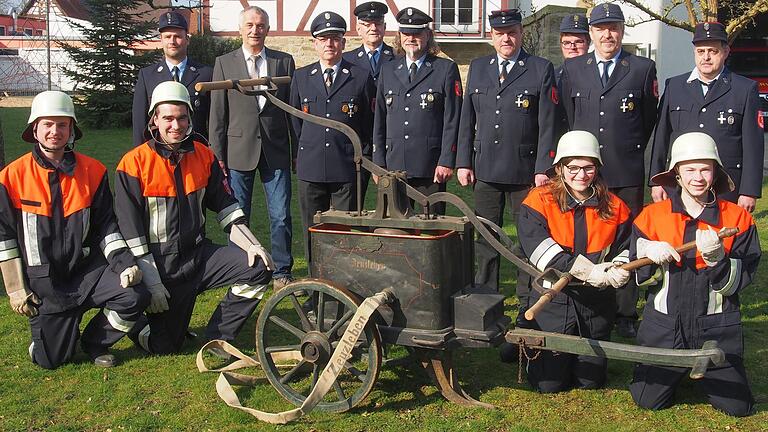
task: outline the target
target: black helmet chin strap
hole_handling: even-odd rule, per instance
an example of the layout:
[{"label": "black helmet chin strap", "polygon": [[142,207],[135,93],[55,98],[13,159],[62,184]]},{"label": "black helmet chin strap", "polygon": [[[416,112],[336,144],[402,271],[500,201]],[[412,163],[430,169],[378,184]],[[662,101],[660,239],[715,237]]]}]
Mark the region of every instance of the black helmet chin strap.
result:
[{"label": "black helmet chin strap", "polygon": [[[70,131],[70,135],[68,140],[63,150],[66,153],[73,152],[75,147],[75,133],[74,126],[71,126]],[[47,153],[54,153],[60,150],[58,149],[49,147],[44,144],[38,140],[37,140],[40,147]],[[37,125],[35,124],[33,130],[36,140]]]}]

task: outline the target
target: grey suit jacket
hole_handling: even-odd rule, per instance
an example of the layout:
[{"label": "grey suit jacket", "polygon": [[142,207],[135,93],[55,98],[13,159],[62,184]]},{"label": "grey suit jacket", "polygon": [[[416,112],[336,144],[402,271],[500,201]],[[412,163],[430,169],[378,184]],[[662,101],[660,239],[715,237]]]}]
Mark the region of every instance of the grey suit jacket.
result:
[{"label": "grey suit jacket", "polygon": [[[209,142],[219,160],[224,161],[228,168],[243,171],[255,170],[259,165],[274,169],[290,169],[291,159],[295,158],[297,142],[288,114],[267,100],[265,106],[260,110],[255,96],[247,96],[235,90],[220,90],[211,92],[211,105],[209,121]],[[222,80],[249,79],[247,65],[241,47],[216,58],[213,74],[213,81]],[[293,76],[295,65],[294,59],[287,53],[265,48],[268,73],[270,77],[283,76]],[[279,85],[276,95],[280,100],[288,102],[290,91],[290,85]]]}]

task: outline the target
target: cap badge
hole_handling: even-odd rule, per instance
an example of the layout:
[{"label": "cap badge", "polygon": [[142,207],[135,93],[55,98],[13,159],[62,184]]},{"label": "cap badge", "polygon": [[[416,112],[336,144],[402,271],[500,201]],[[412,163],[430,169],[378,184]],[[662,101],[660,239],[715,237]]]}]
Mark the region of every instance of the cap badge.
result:
[{"label": "cap badge", "polygon": [[407,10],[407,14],[410,16],[414,15],[413,14],[413,10],[412,8],[408,8]]},{"label": "cap badge", "polygon": [[331,18],[330,13],[326,12],[324,15],[325,19],[327,20]]}]

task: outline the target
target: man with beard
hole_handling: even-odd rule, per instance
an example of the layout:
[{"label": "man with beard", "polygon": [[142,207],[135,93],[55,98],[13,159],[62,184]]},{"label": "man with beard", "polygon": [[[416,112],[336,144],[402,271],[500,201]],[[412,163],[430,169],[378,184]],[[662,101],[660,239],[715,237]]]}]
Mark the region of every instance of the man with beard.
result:
[{"label": "man with beard", "polygon": [[[429,24],[434,19],[416,8],[408,7],[401,10],[396,17],[399,25],[395,46],[396,53],[404,57],[383,65],[378,82],[373,140],[373,160],[377,165],[390,170],[405,171],[410,185],[426,195],[445,190],[447,180],[453,175],[462,98],[462,87],[457,65],[453,61],[438,57],[439,49]],[[431,208],[435,214],[443,214],[446,206],[441,203]]]},{"label": "man with beard", "polygon": [[182,83],[187,87],[195,112],[191,122],[195,131],[207,140],[208,134],[208,116],[210,104],[210,98],[208,94],[198,92],[194,89],[195,83],[211,81],[212,73],[212,67],[197,62],[187,57],[187,50],[189,42],[188,27],[187,22],[183,15],[176,11],[170,11],[160,15],[158,29],[160,36],[164,58],[157,63],[143,68],[139,71],[138,78],[134,91],[132,116],[133,142],[135,146],[141,145],[149,138],[147,134],[149,117],[147,113],[150,100],[153,90],[159,83],[172,80]]}]

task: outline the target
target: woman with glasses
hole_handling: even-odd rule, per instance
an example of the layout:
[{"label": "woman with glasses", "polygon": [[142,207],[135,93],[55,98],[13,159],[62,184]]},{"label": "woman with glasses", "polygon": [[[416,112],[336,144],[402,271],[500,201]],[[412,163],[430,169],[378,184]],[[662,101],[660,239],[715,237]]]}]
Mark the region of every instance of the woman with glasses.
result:
[{"label": "woman with glasses", "polygon": [[[591,133],[584,131],[572,131],[563,135],[559,141],[553,165],[547,172],[550,179],[548,184],[533,189],[523,202],[518,222],[518,234],[522,248],[530,263],[542,271],[551,268],[574,275],[574,280],[530,321],[523,322],[523,327],[608,341],[616,310],[616,288],[622,287],[629,280],[629,272],[617,266],[628,261],[628,248],[631,229],[630,212],[626,204],[608,190],[598,171],[602,163],[597,139]],[[595,357],[542,351],[528,366],[528,380],[536,390],[543,393],[561,392],[572,388],[592,389],[602,387],[606,379],[607,360]],[[527,307],[538,300],[540,294],[533,289]]]},{"label": "woman with glasses", "polygon": [[[708,369],[703,378],[697,381],[698,386],[707,396],[712,406],[732,416],[747,416],[754,412],[754,399],[747,379],[743,357],[743,339],[740,310],[739,292],[750,284],[755,275],[761,254],[761,249],[755,223],[749,212],[735,204],[718,197],[734,190],[734,183],[722,165],[715,141],[707,134],[694,132],[681,135],[672,144],[669,169],[653,176],[651,182],[670,191],[667,199],[647,206],[634,221],[631,240],[631,257],[651,259],[655,264],[637,270],[637,281],[641,282],[657,277],[662,282],[649,292],[637,338],[638,343],[644,346],[681,349],[700,349],[704,342],[712,340],[724,351],[726,364],[721,367]],[[656,410],[666,408],[672,403],[676,387],[688,371],[682,368],[638,364],[629,391],[639,407]],[[696,241],[696,249],[682,254],[677,253],[673,247],[691,241]],[[724,227],[735,227],[739,230],[736,236],[720,239],[717,233]]]}]

